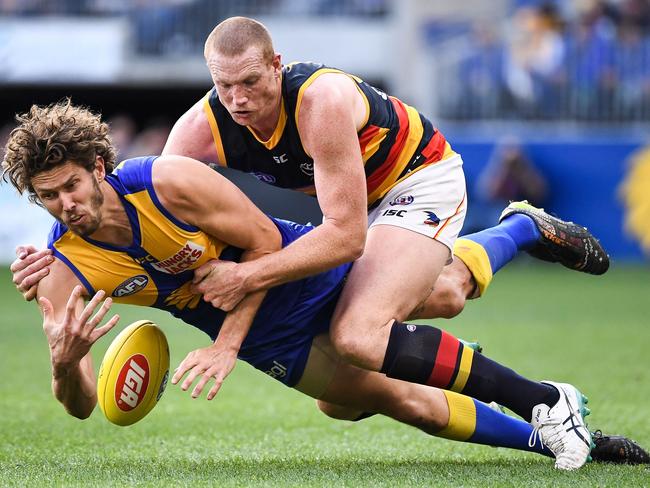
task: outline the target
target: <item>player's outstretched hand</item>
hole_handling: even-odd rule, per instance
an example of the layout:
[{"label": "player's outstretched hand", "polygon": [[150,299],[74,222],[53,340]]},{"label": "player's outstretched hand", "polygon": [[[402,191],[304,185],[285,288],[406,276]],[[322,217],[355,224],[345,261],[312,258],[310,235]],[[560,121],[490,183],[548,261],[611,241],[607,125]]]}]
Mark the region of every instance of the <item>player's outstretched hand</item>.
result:
[{"label": "player's outstretched hand", "polygon": [[76,285],[68,300],[63,321],[57,323],[55,311],[51,302],[46,297],[41,297],[39,301],[43,315],[43,327],[50,348],[52,364],[55,369],[66,369],[77,364],[89,351],[92,345],[115,326],[119,319],[119,315],[114,315],[102,327],[98,326],[111,307],[112,301],[110,297],[105,300],[95,315],[91,316],[104,297],[105,292],[101,290],[95,294],[78,316],[76,311],[78,303],[82,301],[82,286]]},{"label": "player's outstretched hand", "polygon": [[30,245],[21,245],[16,248],[16,258],[11,264],[10,269],[13,275],[13,282],[18,290],[28,302],[33,300],[36,295],[38,282],[49,273],[49,266],[54,260],[51,249],[38,250],[35,246]]},{"label": "player's outstretched hand", "polygon": [[172,378],[172,384],[177,384],[189,370],[189,373],[181,385],[182,391],[187,391],[197,377],[201,377],[191,393],[192,398],[198,398],[206,385],[212,379],[214,379],[214,384],[207,394],[207,399],[212,400],[218,392],[224,380],[233,369],[236,363],[237,355],[237,350],[231,348],[225,349],[217,343],[210,346],[192,351],[186,357],[179,365]]},{"label": "player's outstretched hand", "polygon": [[192,291],[203,295],[203,300],[210,303],[214,307],[222,310],[228,312],[234,309],[241,300],[245,297],[248,292],[245,288],[244,278],[238,272],[238,264],[230,261],[211,260],[206,263],[195,270],[192,285]]}]

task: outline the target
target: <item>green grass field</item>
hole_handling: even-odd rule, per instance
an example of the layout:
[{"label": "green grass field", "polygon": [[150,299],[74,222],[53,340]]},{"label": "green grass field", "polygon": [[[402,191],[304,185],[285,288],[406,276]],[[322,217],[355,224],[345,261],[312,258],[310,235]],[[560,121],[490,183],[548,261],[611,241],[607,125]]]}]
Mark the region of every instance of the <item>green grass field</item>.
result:
[{"label": "green grass field", "polygon": [[[0,270],[0,428],[0,486],[447,486],[650,486],[650,468],[591,464],[577,472],[555,472],[549,459],[516,451],[463,444],[434,438],[385,418],[372,418],[356,424],[330,420],[319,413],[312,400],[286,388],[241,362],[214,401],[194,400],[171,384],[157,407],[140,423],[125,429],[108,424],[98,409],[86,422],[68,416],[50,393],[49,356],[36,307],[21,301],[11,284],[6,267]],[[451,321],[437,322],[462,338],[481,340],[486,354],[531,377],[572,382],[590,397],[590,427],[632,436],[646,447],[650,447],[650,372],[647,349],[650,344],[650,316],[647,267],[621,267],[600,278],[571,273],[557,266],[533,266],[517,263],[498,275],[486,298],[470,304],[462,315]],[[203,335],[167,315],[142,308],[121,307],[122,326],[140,318],[152,318],[163,327],[170,341],[173,369],[189,350],[207,344]],[[97,365],[115,332],[98,343],[95,356]]]}]

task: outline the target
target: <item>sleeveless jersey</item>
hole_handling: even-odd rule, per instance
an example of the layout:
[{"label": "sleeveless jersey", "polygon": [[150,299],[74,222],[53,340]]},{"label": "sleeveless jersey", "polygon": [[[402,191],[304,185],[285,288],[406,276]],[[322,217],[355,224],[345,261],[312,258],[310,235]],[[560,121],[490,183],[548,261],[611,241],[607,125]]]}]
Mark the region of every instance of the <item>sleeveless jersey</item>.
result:
[{"label": "sleeveless jersey", "polygon": [[[211,259],[238,261],[243,250],[228,245],[177,219],[160,202],[153,187],[151,175],[155,157],[144,157],[123,161],[106,179],[119,196],[129,219],[133,235],[133,242],[128,247],[119,247],[74,234],[63,224],[55,222],[48,238],[48,246],[75,274],[91,295],[102,289],[117,302],[152,307],[164,310],[206,332],[214,341],[224,320],[226,313],[203,301],[200,296],[189,291],[193,270]],[[240,350],[239,358],[246,360],[259,356],[260,351],[277,351],[278,345],[288,349],[305,340],[305,330],[310,328],[327,329],[331,307],[339,293],[350,265],[345,265],[315,276],[276,287],[268,291],[251,328]],[[283,247],[313,228],[277,219],[272,219],[282,235]]]},{"label": "sleeveless jersey", "polygon": [[294,189],[314,195],[313,160],[304,150],[297,128],[297,120],[304,92],[318,76],[327,73],[340,73],[349,76],[355,83],[365,102],[367,119],[358,134],[367,183],[368,205],[378,202],[392,187],[415,171],[452,155],[453,151],[441,133],[434,129],[430,121],[415,109],[375,88],[357,77],[320,64],[310,63],[294,63],[282,67],[282,97],[280,118],[274,132],[268,141],[263,141],[248,127],[237,124],[220,101],[215,87],[205,95],[203,105],[212,133],[220,165],[254,174],[258,179],[276,186]]}]

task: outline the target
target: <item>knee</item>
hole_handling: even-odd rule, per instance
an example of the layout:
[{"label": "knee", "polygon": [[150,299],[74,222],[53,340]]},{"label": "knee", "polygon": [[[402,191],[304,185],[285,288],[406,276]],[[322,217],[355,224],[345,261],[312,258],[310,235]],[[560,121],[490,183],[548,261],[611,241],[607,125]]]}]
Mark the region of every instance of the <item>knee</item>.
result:
[{"label": "knee", "polygon": [[363,412],[355,409],[334,404],[321,400],[317,400],[317,405],[321,412],[331,418],[339,420],[356,421],[361,415],[362,417]]},{"label": "knee", "polygon": [[447,285],[435,291],[439,292],[436,294],[437,302],[436,307],[438,311],[437,315],[441,318],[453,318],[462,312],[465,306],[466,300],[466,295],[461,288]]},{"label": "knee", "polygon": [[336,352],[345,362],[364,368],[370,359],[369,351],[371,347],[372,342],[368,340],[372,333],[365,329],[359,329],[355,327],[335,327],[330,332],[330,338]]}]

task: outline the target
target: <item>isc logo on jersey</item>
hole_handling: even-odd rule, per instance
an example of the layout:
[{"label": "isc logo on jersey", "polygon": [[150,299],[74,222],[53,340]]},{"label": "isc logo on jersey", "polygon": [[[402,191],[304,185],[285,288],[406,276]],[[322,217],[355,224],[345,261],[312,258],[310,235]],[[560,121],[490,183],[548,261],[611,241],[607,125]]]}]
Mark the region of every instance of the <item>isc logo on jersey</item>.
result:
[{"label": "isc logo on jersey", "polygon": [[145,356],[141,354],[135,354],[127,360],[119,373],[115,388],[115,401],[119,408],[124,411],[129,411],[137,407],[146,393],[149,380],[149,365]]}]

